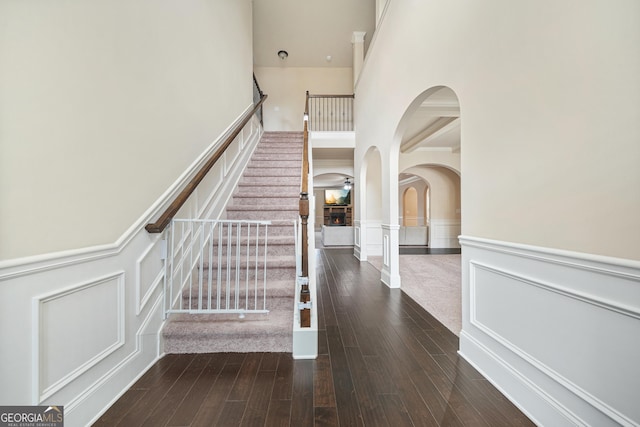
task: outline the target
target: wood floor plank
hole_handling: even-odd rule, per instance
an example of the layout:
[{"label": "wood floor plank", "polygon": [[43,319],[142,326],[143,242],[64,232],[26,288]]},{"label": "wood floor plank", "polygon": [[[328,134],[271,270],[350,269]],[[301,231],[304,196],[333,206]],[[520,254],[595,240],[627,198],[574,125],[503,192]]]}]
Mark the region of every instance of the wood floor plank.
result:
[{"label": "wood floor plank", "polygon": [[272,427],[287,427],[291,425],[291,409],[292,405],[291,400],[275,400],[271,399],[266,419],[265,426]]},{"label": "wood floor plank", "polygon": [[351,375],[344,348],[342,344],[339,328],[335,327],[327,327],[327,334],[332,365],[332,373],[334,382],[335,396],[340,422],[350,426],[355,426],[362,425],[362,419],[360,409],[355,395],[355,391]]},{"label": "wood floor plank", "polygon": [[118,424],[118,423],[128,412],[134,408],[137,403],[148,391],[148,389],[134,389],[133,388],[124,393],[114,405],[105,412],[93,425],[97,427],[110,427]]},{"label": "wood floor plank", "polygon": [[291,400],[293,391],[293,359],[290,354],[280,354],[276,371],[276,375],[272,395],[272,400]]},{"label": "wood floor plank", "polygon": [[215,383],[228,358],[228,354],[222,353],[212,354],[207,366],[203,370],[200,376],[186,396],[183,401],[167,424],[169,426],[182,426],[189,425],[193,420],[210,390]]},{"label": "wood floor plank", "polygon": [[262,353],[250,353],[246,355],[233,387],[227,399],[231,401],[235,400],[242,401],[246,401],[250,395],[262,358]]},{"label": "wood floor plank", "polygon": [[533,427],[536,425],[527,417],[510,401],[503,395],[490,383],[486,379],[473,381],[474,383],[482,395],[492,402],[499,412],[502,413],[505,418],[510,421],[512,426]]},{"label": "wood floor plank", "polygon": [[412,351],[405,346],[402,340],[395,332],[395,327],[389,326],[385,328],[380,328],[383,332],[381,340],[381,349],[385,350],[383,354],[384,360],[396,362],[387,364],[399,395],[405,405],[414,424],[424,426],[432,426],[439,425],[437,421],[424,401],[419,391],[415,386],[412,379],[417,373],[423,372],[423,369],[415,359]]},{"label": "wood floor plank", "polygon": [[236,426],[240,425],[247,403],[246,401],[241,401],[236,400],[232,401],[226,401],[218,418],[215,424],[209,424],[222,427]]},{"label": "wood floor plank", "polygon": [[184,363],[184,355],[172,354],[167,354],[156,363],[150,367],[148,371],[131,386],[131,389],[149,389],[155,385],[158,381],[162,381],[164,375],[171,367],[175,363]]},{"label": "wood floor plank", "polygon": [[331,370],[331,365],[329,355],[319,355],[315,361],[314,366],[313,384],[314,388],[313,395],[314,407],[330,407],[335,408],[336,404],[333,380],[333,376]]},{"label": "wood floor plank", "polygon": [[328,344],[326,334],[326,330],[322,329],[318,329],[318,354],[321,355],[328,355]]},{"label": "wood floor plank", "polygon": [[298,426],[313,426],[313,360],[295,360],[293,367],[293,394],[291,402],[291,425]]},{"label": "wood floor plank", "polygon": [[194,356],[190,364],[176,380],[154,409],[148,416],[142,426],[149,427],[154,427],[164,425],[170,420],[182,403],[201,375],[203,371],[208,365],[212,356],[209,354],[199,354]]},{"label": "wood floor plank", "polygon": [[377,391],[373,388],[373,383],[370,378],[365,362],[358,348],[350,347],[346,347],[345,350],[356,393],[358,403],[362,417],[363,422],[365,426],[389,426],[385,413],[379,402]]},{"label": "wood floor plank", "polygon": [[256,376],[254,384],[252,388],[241,424],[243,426],[261,426],[265,425],[268,410],[275,379],[275,371],[259,371]]},{"label": "wood floor plank", "polygon": [[169,392],[177,380],[192,362],[194,357],[191,355],[184,357],[176,357],[174,362],[163,373],[157,380],[152,382],[148,391],[125,416],[116,424],[125,427],[136,425],[137,426],[143,425],[148,416],[153,413],[155,409],[164,396]]},{"label": "wood floor plank", "polygon": [[430,412],[439,425],[458,426],[464,426],[462,422],[457,416],[454,409],[449,405],[448,401],[437,387],[432,382],[427,374],[421,371],[413,372],[411,380],[418,391]]},{"label": "wood floor plank", "polygon": [[155,364],[96,422],[96,426],[119,426],[158,425],[208,427],[216,425],[277,426],[450,426],[533,427],[533,423],[484,378],[474,367],[457,354],[459,339],[400,289],[390,289],[380,282],[380,273],[371,264],[354,259],[351,248],[318,251],[318,277],[319,355],[316,360],[294,360],[289,353],[233,353],[213,355],[166,355]]},{"label": "wood floor plank", "polygon": [[241,365],[234,363],[226,363],[219,374],[214,384],[205,398],[200,408],[196,414],[191,426],[205,426],[210,427],[216,423],[227,397],[231,390],[240,370]]},{"label": "wood floor plank", "polygon": [[394,394],[380,394],[378,397],[383,410],[390,426],[412,426],[414,425],[408,412],[399,396]]},{"label": "wood floor plank", "polygon": [[334,407],[316,407],[314,410],[314,427],[334,427],[340,425],[337,409]]},{"label": "wood floor plank", "polygon": [[269,371],[276,371],[277,369],[278,363],[281,353],[264,353],[262,357],[261,363],[259,369],[260,372]]},{"label": "wood floor plank", "polygon": [[373,387],[378,394],[391,395],[396,393],[396,390],[394,386],[389,372],[386,366],[387,362],[382,360],[381,356],[375,355],[377,356],[362,356]]}]

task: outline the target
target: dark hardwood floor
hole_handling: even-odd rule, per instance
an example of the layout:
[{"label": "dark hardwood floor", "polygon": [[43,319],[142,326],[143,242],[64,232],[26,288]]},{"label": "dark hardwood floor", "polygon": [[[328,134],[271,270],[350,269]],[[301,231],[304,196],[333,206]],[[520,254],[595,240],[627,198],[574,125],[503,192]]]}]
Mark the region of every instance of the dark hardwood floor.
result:
[{"label": "dark hardwood floor", "polygon": [[388,288],[380,282],[379,272],[368,263],[360,263],[352,256],[352,249],[330,249],[318,251],[319,356],[316,360],[293,360],[290,354],[267,353],[168,355],[161,359],[93,425],[98,426],[420,426],[534,426],[531,422],[470,365],[457,355],[458,338],[400,290]]}]

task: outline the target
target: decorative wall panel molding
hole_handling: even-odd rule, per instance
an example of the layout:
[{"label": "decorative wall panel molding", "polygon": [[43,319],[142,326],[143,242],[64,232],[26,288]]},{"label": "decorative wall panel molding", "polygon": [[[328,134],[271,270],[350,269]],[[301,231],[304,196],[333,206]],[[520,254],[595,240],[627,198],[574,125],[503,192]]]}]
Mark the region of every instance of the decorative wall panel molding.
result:
[{"label": "decorative wall panel molding", "polygon": [[154,292],[162,282],[164,276],[163,253],[163,246],[167,243],[158,235],[155,242],[149,246],[145,252],[138,259],[136,263],[136,315],[139,315],[146,305]]},{"label": "decorative wall panel molding", "polygon": [[[461,337],[461,352],[523,408],[544,425],[569,419],[589,425],[639,425],[640,410],[634,397],[640,393],[640,383],[629,378],[640,378],[640,368],[634,355],[640,354],[640,340],[632,338],[640,335],[640,263],[636,262],[474,238],[463,237],[463,333]],[[536,409],[536,402],[548,402],[549,407]]]},{"label": "decorative wall panel molding", "polygon": [[[124,272],[119,272],[109,276],[97,278],[91,281],[50,294],[34,298],[33,308],[34,342],[33,360],[34,390],[38,393],[34,404],[39,404],[104,359],[124,344]],[[103,325],[98,332],[94,325]]]}]

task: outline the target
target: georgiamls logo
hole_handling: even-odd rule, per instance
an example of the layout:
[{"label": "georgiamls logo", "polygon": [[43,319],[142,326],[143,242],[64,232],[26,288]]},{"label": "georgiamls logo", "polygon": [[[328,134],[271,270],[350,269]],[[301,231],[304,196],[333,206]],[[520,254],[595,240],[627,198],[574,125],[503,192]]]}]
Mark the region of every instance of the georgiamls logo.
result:
[{"label": "georgiamls logo", "polygon": [[62,427],[64,424],[64,412],[62,406],[2,406],[0,409],[0,427]]}]

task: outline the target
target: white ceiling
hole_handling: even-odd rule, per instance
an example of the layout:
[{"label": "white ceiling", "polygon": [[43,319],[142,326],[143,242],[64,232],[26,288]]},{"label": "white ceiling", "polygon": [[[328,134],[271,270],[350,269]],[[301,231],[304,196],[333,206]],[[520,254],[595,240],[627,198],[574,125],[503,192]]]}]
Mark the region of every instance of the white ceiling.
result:
[{"label": "white ceiling", "polygon": [[[375,27],[375,0],[253,0],[253,34],[254,66],[265,67],[287,66],[292,67],[352,67],[352,47],[351,38],[354,31],[365,31],[365,49],[367,48]],[[286,50],[290,56],[284,61],[277,56],[279,50]],[[327,56],[331,56],[331,61],[327,61]]]},{"label": "white ceiling", "polygon": [[411,116],[407,129],[402,139],[401,151],[406,153],[416,150],[443,150],[458,151],[460,147],[460,112],[458,100],[454,92],[447,88],[443,88],[429,96]]},{"label": "white ceiling", "polygon": [[[354,31],[365,31],[365,56],[375,28],[375,0],[253,0],[253,33],[254,67],[351,67],[353,58],[351,38]],[[459,108],[457,97],[449,88],[443,88],[429,96],[411,117],[401,144],[401,152],[408,153],[418,150],[446,150],[454,152],[460,150],[460,131]],[[314,159],[335,160],[353,158],[353,150],[335,149],[313,151]],[[281,49],[288,52],[288,58],[282,61],[277,54]],[[327,183],[345,178],[326,176]]]}]

